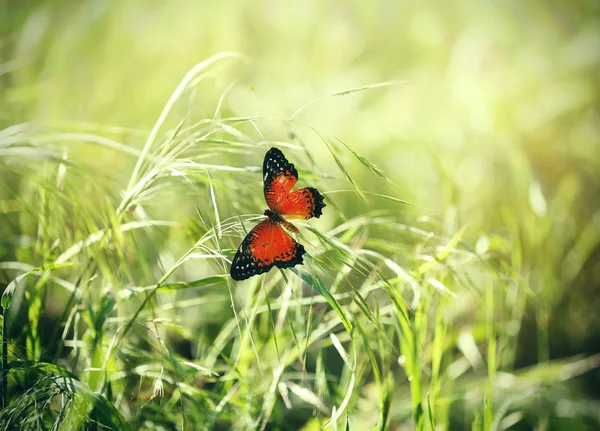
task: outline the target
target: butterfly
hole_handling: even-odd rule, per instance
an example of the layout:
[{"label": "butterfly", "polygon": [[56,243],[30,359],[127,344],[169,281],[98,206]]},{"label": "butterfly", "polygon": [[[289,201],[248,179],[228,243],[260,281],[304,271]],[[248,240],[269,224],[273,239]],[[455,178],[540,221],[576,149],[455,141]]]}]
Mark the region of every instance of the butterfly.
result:
[{"label": "butterfly", "polygon": [[245,238],[236,253],[231,266],[230,275],[235,280],[243,280],[259,274],[267,272],[274,266],[281,268],[292,267],[303,262],[304,246],[298,243],[284,230],[298,234],[298,229],[286,219],[308,219],[314,217],[320,217],[325,206],[323,197],[316,188],[308,187],[291,191],[298,180],[298,173],[293,164],[289,163],[283,153],[278,148],[271,148],[266,152],[263,164],[263,172],[264,194],[269,209],[265,210],[264,214],[267,218],[254,227]]}]

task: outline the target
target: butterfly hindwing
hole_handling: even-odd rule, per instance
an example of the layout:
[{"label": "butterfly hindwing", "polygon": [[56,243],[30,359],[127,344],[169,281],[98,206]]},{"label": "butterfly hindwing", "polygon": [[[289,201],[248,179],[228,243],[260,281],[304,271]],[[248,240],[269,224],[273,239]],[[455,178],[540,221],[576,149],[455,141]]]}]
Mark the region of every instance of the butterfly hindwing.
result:
[{"label": "butterfly hindwing", "polygon": [[298,179],[298,174],[293,164],[289,163],[281,151],[276,148],[272,148],[267,151],[264,158],[263,167],[264,195],[269,208],[273,211],[278,211],[283,202],[285,201]]},{"label": "butterfly hindwing", "polygon": [[253,228],[248,234],[240,246],[232,262],[231,271],[231,275],[234,280],[243,280],[255,275],[269,271],[274,266],[281,268],[291,267],[297,264],[303,263],[302,255],[305,253],[304,247],[296,242],[279,224],[274,222],[270,219],[266,219]]}]

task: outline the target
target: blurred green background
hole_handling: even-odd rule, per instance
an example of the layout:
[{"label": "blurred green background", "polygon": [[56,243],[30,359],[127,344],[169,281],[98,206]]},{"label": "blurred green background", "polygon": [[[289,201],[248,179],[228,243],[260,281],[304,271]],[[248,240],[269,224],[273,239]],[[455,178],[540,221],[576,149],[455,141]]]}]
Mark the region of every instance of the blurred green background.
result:
[{"label": "blurred green background", "polygon": [[[0,236],[1,281],[6,286],[25,270],[11,261],[38,267],[53,261],[79,240],[124,220],[139,221],[139,211],[178,225],[120,242],[127,251],[116,259],[131,259],[128,272],[115,262],[103,266],[99,257],[81,261],[115,277],[90,273],[64,275],[74,283],[89,278],[91,305],[108,291],[117,292],[124,287],[152,285],[204,232],[194,219],[213,216],[213,198],[220,202],[220,217],[263,213],[259,169],[267,144],[289,147],[285,154],[299,168],[301,184],[318,185],[328,199],[324,217],[309,224],[322,233],[362,216],[392,215],[406,227],[448,239],[464,227],[463,252],[494,261],[492,267],[464,269],[474,287],[452,289],[456,294],[437,309],[454,335],[445,341],[450,356],[461,357],[460,334],[485,332],[474,337],[488,365],[471,370],[473,379],[491,374],[485,347],[498,336],[498,373],[532,370],[533,399],[496,404],[493,421],[479,417],[469,399],[471,379],[437,399],[447,410],[437,428],[598,429],[600,422],[600,295],[600,5],[597,1],[549,2],[475,0],[416,2],[390,1],[231,1],[20,1],[0,0]],[[195,162],[242,168],[240,172],[215,171],[215,199],[211,183],[199,193],[169,185],[139,201],[122,218],[110,219],[126,191],[141,149],[175,88],[193,66],[219,52],[240,53],[217,62],[187,88],[160,129],[160,138],[182,122],[184,131],[208,120],[255,119],[220,131],[221,144],[203,152],[201,142],[186,150]],[[230,294],[224,282],[219,289],[181,294],[218,302],[177,314],[179,325],[201,328],[205,343],[215,343],[221,327],[232,320]],[[51,333],[60,338],[71,308],[67,294],[50,291],[41,296],[39,345],[35,358],[40,360],[52,348]],[[385,226],[367,231],[380,252],[410,271],[419,266],[417,255],[436,255]],[[322,410],[302,391],[307,408],[281,408],[267,427],[286,429],[310,428],[312,415],[330,417],[336,394],[321,395]],[[372,429],[382,408],[360,402],[378,397],[367,392],[352,398],[347,410],[351,429]],[[391,397],[390,430],[419,427],[407,390]],[[8,327],[17,346],[37,337],[19,332],[19,325],[31,319],[31,298],[25,298]],[[191,280],[227,272],[227,267],[198,262],[169,280]],[[561,362],[586,368],[569,379],[561,371],[544,378],[544,371]],[[243,417],[213,420],[214,429],[250,429]],[[503,293],[491,300],[500,304],[491,315],[482,314],[488,288],[500,285]],[[390,365],[396,388],[409,386],[397,373],[398,351],[377,360]],[[193,336],[168,334],[170,350],[183,354]],[[105,392],[106,397],[137,427],[135,408]],[[352,150],[377,166],[391,180],[386,182],[352,154]],[[341,378],[344,362],[330,353],[331,373]],[[409,205],[371,195],[365,203],[355,189],[408,201]],[[514,344],[510,360],[502,356],[503,333]],[[43,361],[61,364],[65,353],[52,351]],[[323,272],[323,281],[342,276],[340,266]],[[225,247],[234,250],[244,232],[228,237]],[[16,394],[26,394],[26,383],[10,383]],[[361,248],[360,231],[344,240]],[[366,389],[375,379],[367,371],[362,377]],[[434,340],[424,336],[421,346],[425,352]],[[453,373],[442,366],[445,381],[453,380]],[[455,267],[449,264],[443,277],[451,278]],[[249,361],[247,368],[260,367],[261,361]],[[435,316],[423,331],[434,330]],[[350,291],[359,285],[349,276]],[[170,423],[182,425],[183,414]]]}]

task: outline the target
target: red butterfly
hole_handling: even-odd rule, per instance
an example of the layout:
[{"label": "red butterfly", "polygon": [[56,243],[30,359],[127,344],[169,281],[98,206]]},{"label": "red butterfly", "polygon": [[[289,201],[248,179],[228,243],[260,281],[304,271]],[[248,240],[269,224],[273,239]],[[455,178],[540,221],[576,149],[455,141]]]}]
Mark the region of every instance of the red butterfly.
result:
[{"label": "red butterfly", "polygon": [[262,221],[250,231],[240,246],[232,262],[230,274],[234,280],[242,280],[268,271],[274,266],[281,268],[287,268],[303,263],[302,257],[305,252],[304,247],[293,239],[282,227],[294,233],[300,232],[296,227],[285,219],[308,219],[312,217],[320,217],[324,206],[323,197],[315,188],[309,187],[291,191],[298,179],[298,174],[293,164],[289,163],[281,151],[276,148],[271,148],[265,155],[263,166],[264,195],[269,208],[264,213],[268,218]]}]

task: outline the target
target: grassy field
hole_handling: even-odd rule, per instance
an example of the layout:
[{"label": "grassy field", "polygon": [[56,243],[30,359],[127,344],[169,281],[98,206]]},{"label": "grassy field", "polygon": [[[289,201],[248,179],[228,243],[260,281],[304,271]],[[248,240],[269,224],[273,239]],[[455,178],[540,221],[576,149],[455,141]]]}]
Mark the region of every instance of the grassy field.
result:
[{"label": "grassy field", "polygon": [[[600,424],[600,11],[596,2],[437,1],[422,3],[383,1],[242,2],[57,0],[53,2],[0,0],[0,269],[1,315],[0,430],[376,430],[595,430]],[[280,148],[299,171],[299,186],[316,186],[326,198],[322,217],[299,223],[298,241],[307,249],[304,265],[236,282],[228,274],[237,247],[265,210],[261,167],[267,149]]]}]

